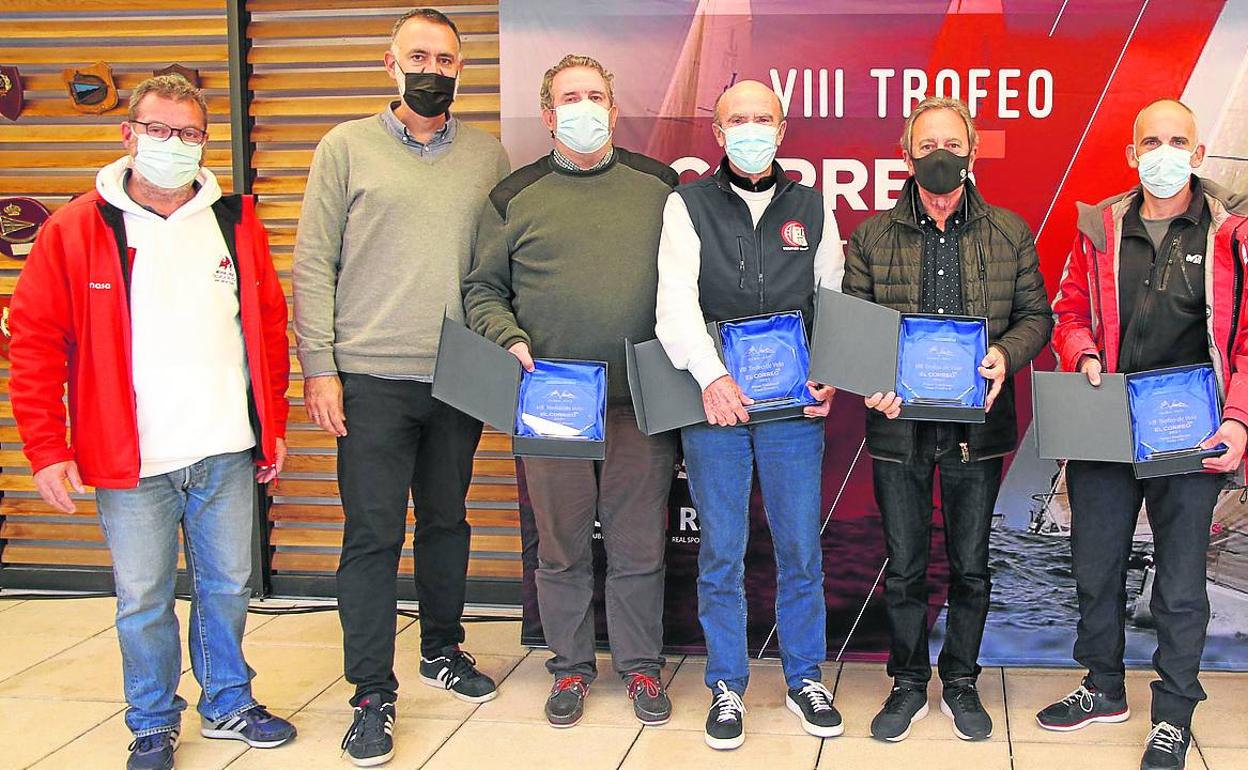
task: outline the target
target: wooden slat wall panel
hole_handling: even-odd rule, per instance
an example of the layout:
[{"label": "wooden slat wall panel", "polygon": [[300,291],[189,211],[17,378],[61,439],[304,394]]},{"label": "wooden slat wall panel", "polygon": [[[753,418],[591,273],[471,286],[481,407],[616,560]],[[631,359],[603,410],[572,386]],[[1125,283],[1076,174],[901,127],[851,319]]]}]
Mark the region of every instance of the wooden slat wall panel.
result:
[{"label": "wooden slat wall panel", "polygon": [[[386,0],[253,0],[247,6],[253,17],[249,26],[253,126],[251,165],[257,170],[253,191],[261,198],[260,211],[268,229],[276,267],[284,280],[290,275],[297,223],[309,165],[317,142],[329,129],[343,121],[375,114],[396,97],[396,87],[380,65],[394,19],[413,4]],[[309,425],[298,389],[288,437],[292,453],[284,479],[274,492],[273,520],[274,573],[328,575],[336,570],[343,518],[335,475],[334,439]],[[486,430],[474,466],[474,480],[469,496],[469,519],[474,528],[470,576],[484,579],[520,579],[519,532],[514,466],[508,437]],[[460,26],[467,61],[454,111],[461,119],[497,134],[499,129],[498,17],[496,3],[437,2]],[[401,569],[412,572],[411,548],[405,548]]]},{"label": "wooden slat wall panel", "polygon": [[[0,118],[0,195],[28,195],[40,199],[54,211],[72,196],[93,189],[96,170],[122,154],[119,125],[125,114],[130,90],[157,68],[176,62],[199,70],[210,104],[210,142],[206,161],[227,191],[232,188],[226,9],[224,0],[4,0],[0,63],[18,65],[25,86],[26,106],[16,123]],[[5,543],[0,558],[4,564],[57,567],[105,567],[110,564],[91,496],[79,496],[77,514],[67,515],[53,510],[38,498],[20,446],[7,397],[8,363],[0,358],[0,492],[0,542]],[[70,105],[61,76],[62,68],[89,65],[101,59],[111,65],[119,92],[119,104],[114,110],[99,116],[79,113]],[[5,259],[0,260],[0,295],[9,295],[19,277],[22,261]]]}]

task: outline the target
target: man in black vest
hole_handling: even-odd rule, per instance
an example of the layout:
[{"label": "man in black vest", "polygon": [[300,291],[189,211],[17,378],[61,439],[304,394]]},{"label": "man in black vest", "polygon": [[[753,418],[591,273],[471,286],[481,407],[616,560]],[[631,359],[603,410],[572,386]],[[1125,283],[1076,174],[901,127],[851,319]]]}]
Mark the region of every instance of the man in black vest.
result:
[{"label": "man in black vest", "polygon": [[826,657],[825,612],[820,534],[821,472],[825,418],[830,408],[832,388],[806,384],[818,404],[805,409],[806,416],[752,425],[746,407],[752,403],[721,362],[705,323],[798,309],[811,320],[817,284],[839,290],[842,248],[835,221],[820,192],[790,180],[773,158],[786,130],[781,105],[773,91],[757,81],[744,81],[725,91],[716,105],[714,135],[727,154],[715,174],[678,188],[668,197],[660,242],[656,333],[676,368],[688,370],[702,387],[707,423],[681,430],[691,492],[701,523],[698,591],[700,616],[708,652],[705,680],[713,695],[704,738],[713,749],[733,749],[744,743],[742,696],[748,682],[744,559],[749,530],[749,501],[755,467],[762,487],[777,563],[777,623],[788,693],[786,703],[810,734],[826,738],[841,734],[844,725],[821,681],[819,667]]}]

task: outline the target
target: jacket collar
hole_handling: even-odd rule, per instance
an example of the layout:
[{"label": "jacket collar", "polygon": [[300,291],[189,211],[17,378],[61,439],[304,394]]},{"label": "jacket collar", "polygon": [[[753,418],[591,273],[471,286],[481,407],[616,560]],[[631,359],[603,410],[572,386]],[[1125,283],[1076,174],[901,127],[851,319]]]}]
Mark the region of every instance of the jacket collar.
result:
[{"label": "jacket collar", "polygon": [[[796,182],[788,176],[778,162],[773,160],[771,170],[776,179],[774,198],[778,197]],[[731,180],[728,167],[728,160],[726,155],[721,161],[714,175],[714,179],[718,187],[726,192],[732,192]]]},{"label": "jacket collar", "polygon": [[[1126,209],[1121,225],[1123,235],[1132,235],[1147,239],[1149,235],[1144,225],[1141,210],[1144,198],[1138,186],[1133,192],[1134,197],[1130,199],[1130,204]],[[1192,193],[1189,205],[1185,211],[1177,215],[1175,219],[1184,219],[1193,225],[1198,225],[1208,205],[1203,190],[1200,177],[1192,176],[1190,183],[1190,188]]]},{"label": "jacket collar", "polygon": [[[918,193],[918,186],[912,176],[906,180],[896,204],[890,213],[890,219],[894,222],[917,230],[921,229],[919,211],[922,206]],[[969,223],[988,214],[989,207],[972,180],[968,178],[964,183],[962,209],[965,215],[965,222]]]}]

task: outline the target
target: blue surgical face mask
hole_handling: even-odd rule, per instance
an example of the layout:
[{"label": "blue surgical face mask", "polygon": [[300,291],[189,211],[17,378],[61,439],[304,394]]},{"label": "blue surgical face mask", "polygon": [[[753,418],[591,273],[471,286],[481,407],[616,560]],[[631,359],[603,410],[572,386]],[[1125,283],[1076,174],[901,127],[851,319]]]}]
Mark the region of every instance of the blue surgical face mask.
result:
[{"label": "blue surgical face mask", "polygon": [[1142,155],[1137,155],[1139,176],[1142,184],[1148,192],[1158,198],[1167,199],[1176,195],[1188,185],[1193,168],[1191,163],[1194,153],[1168,144],[1157,147]]},{"label": "blue surgical face mask", "polygon": [[723,129],[725,140],[725,151],[730,161],[745,174],[761,174],[770,168],[778,148],[777,141],[778,131],[777,127],[751,122]]},{"label": "blue surgical face mask", "polygon": [[603,147],[610,139],[610,131],[609,110],[586,98],[579,101],[560,105],[555,109],[556,117],[555,137],[574,152],[586,154],[595,152]]},{"label": "blue surgical face mask", "polygon": [[179,189],[190,185],[196,178],[199,172],[204,146],[200,145],[185,145],[178,136],[171,136],[165,140],[156,140],[145,133],[137,135],[137,147],[133,162],[134,169],[146,180],[156,186],[165,189]]}]

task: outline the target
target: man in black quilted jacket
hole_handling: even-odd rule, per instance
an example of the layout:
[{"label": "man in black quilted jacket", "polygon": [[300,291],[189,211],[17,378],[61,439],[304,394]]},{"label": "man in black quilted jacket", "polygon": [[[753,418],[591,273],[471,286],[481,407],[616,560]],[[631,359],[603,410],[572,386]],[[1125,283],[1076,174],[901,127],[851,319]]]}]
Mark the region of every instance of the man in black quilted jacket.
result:
[{"label": "man in black quilted jacket", "polygon": [[975,683],[980,670],[977,661],[990,599],[988,538],[1005,456],[1016,448],[1017,436],[1012,377],[1048,344],[1053,322],[1031,230],[1018,215],[985,202],[969,175],[976,156],[977,136],[970,113],[961,101],[933,96],[919,103],[907,120],[900,148],[911,175],[895,207],[864,222],[852,233],[846,253],[843,292],[901,311],[987,317],[990,346],[978,372],[989,381],[987,422],[973,425],[897,419],[902,401],[894,392],[868,397],[867,446],[873,460],[875,496],[881,513],[888,555],[884,596],[893,633],[888,668],[895,685],[871,727],[874,738],[900,742],[928,711],[926,691],[931,672],[928,648],[928,594],[926,582],[933,510],[933,475],[939,468],[941,503],[951,580],[946,638],[938,663],[944,690],[940,708],[953,720],[955,735],[969,741],[989,738],[993,723],[980,701]]}]

